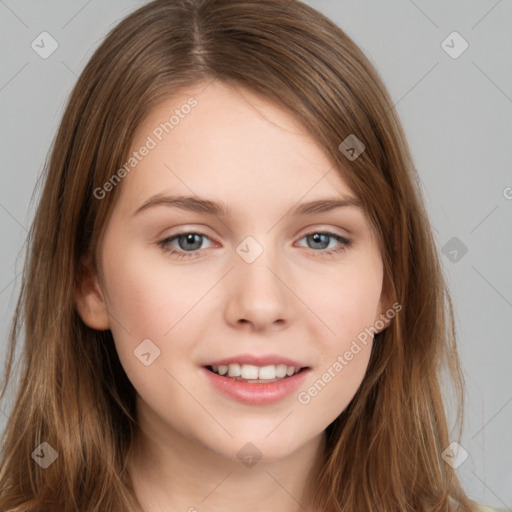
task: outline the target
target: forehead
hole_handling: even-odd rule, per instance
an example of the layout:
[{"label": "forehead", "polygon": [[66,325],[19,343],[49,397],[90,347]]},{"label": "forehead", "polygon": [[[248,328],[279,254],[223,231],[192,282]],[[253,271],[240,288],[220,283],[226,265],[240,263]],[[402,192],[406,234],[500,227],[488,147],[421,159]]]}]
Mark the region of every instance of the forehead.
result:
[{"label": "forehead", "polygon": [[265,98],[246,89],[232,87],[216,81],[206,85],[202,84],[178,92],[153,108],[135,133],[128,157],[135,165],[123,181],[122,192],[125,202],[130,204],[141,203],[150,196],[165,192],[212,197],[221,195],[223,203],[232,204],[235,212],[254,204],[269,208],[272,203],[293,203],[302,199],[312,200],[321,195],[347,197],[353,193],[323,149],[313,138],[302,124],[288,111]]}]

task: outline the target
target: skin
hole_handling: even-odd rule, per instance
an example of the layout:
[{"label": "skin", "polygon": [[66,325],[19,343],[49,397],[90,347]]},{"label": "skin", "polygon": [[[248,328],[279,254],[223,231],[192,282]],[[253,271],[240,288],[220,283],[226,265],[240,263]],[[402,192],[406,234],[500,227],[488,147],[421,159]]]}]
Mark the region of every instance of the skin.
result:
[{"label": "skin", "polygon": [[[137,495],[145,511],[239,511],[241,502],[245,511],[275,510],[294,512],[308,508],[313,476],[318,473],[325,442],[325,428],[344,410],[361,384],[368,364],[372,339],[308,404],[299,403],[296,391],[274,405],[246,405],[215,391],[201,371],[202,364],[241,353],[276,354],[302,361],[313,369],[299,391],[307,390],[346,352],[357,335],[374,324],[390,306],[382,291],[383,267],[379,249],[362,209],[352,206],[301,216],[288,214],[297,203],[354,195],[321,148],[291,114],[261,96],[216,81],[175,95],[155,107],[139,128],[131,145],[134,151],[141,147],[155,128],[193,95],[199,104],[124,178],[99,251],[100,275],[90,270],[77,295],[77,307],[84,322],[95,329],[111,329],[122,365],[137,392],[137,412],[140,428],[129,459]],[[232,215],[224,217],[160,205],[134,215],[135,210],[156,193],[195,195],[229,205]],[[187,260],[165,251],[156,243],[186,230],[207,235],[196,242],[176,239],[168,244],[176,252],[192,254]],[[246,263],[235,250],[249,234],[265,249],[253,263]],[[148,337],[160,350],[160,356],[147,367],[133,354],[138,345]],[[258,448],[262,458],[250,468],[242,464],[236,453],[249,441]],[[348,248],[331,236],[317,241],[305,235],[328,232],[352,241]],[[326,250],[343,249],[327,257]]]}]

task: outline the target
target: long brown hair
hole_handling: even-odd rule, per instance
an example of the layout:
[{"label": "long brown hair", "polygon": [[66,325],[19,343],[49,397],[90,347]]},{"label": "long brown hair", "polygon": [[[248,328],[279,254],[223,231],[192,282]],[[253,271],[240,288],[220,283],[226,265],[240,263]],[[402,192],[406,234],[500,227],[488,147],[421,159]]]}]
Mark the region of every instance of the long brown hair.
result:
[{"label": "long brown hair", "polygon": [[[137,424],[134,403],[135,392],[118,359],[110,330],[96,331],[83,324],[73,301],[83,261],[96,256],[104,229],[122,182],[99,201],[93,192],[104,185],[126,161],[133,134],[152,107],[181,88],[216,79],[237,87],[245,87],[289,109],[324,149],[360,200],[378,238],[384,267],[384,290],[403,307],[386,330],[376,335],[368,370],[358,392],[343,413],[328,427],[326,457],[315,487],[315,503],[320,511],[368,512],[477,510],[462,489],[453,468],[440,457],[450,442],[461,437],[463,384],[456,348],[452,308],[408,145],[391,100],[379,76],[360,49],[338,26],[309,6],[294,0],[156,0],[138,9],[115,27],[90,59],[71,94],[44,173],[44,187],[27,241],[27,254],[19,299],[11,330],[3,396],[11,373],[16,343],[24,323],[24,339],[19,387],[3,439],[3,456],[0,467],[0,510],[25,511],[132,511],[137,510],[126,459]],[[443,368],[447,369],[458,398],[457,437],[450,437],[440,382]],[[46,470],[35,462],[34,450],[47,442],[59,456]],[[349,159],[339,146],[351,133],[366,146],[358,158]]]}]

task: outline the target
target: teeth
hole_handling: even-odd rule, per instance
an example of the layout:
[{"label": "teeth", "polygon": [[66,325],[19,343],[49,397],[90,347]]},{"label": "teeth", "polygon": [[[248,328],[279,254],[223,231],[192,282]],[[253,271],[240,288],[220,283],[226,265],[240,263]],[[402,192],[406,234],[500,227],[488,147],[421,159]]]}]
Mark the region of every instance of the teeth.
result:
[{"label": "teeth", "polygon": [[213,372],[222,375],[226,375],[233,378],[238,377],[245,380],[272,380],[284,378],[286,376],[291,376],[300,371],[300,368],[289,366],[283,364],[275,365],[269,365],[261,367],[248,364],[242,364],[235,363],[227,365],[212,366]]},{"label": "teeth", "polygon": [[276,376],[279,378],[285,377],[287,374],[287,366],[283,364],[281,364],[276,366]]},{"label": "teeth", "polygon": [[259,370],[258,375],[260,379],[272,379],[276,378],[276,367],[273,365],[268,365],[270,366],[260,367]]},{"label": "teeth", "polygon": [[236,377],[241,376],[241,369],[240,365],[235,363],[236,364],[232,364],[228,365],[228,373],[229,377]]},{"label": "teeth", "polygon": [[247,380],[252,379],[258,379],[259,370],[258,367],[252,365],[244,364],[241,368],[241,376],[242,378]]}]

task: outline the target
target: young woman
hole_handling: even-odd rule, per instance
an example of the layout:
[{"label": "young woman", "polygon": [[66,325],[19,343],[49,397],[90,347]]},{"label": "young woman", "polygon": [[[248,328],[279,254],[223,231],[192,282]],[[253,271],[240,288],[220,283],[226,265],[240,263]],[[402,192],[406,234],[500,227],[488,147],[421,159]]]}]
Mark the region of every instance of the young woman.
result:
[{"label": "young woman", "polygon": [[454,337],[452,309],[408,147],[393,105],[375,69],[342,30],[312,8],[296,1],[156,0],[123,19],[95,52],[71,94],[48,164],[43,192],[30,234],[22,290],[12,328],[7,383],[22,322],[25,330],[19,393],[4,436],[0,476],[0,511],[246,511],[313,512],[476,511],[479,507],[465,495],[449,458],[454,456],[440,387],[440,371],[447,369],[461,398],[462,383]]}]

